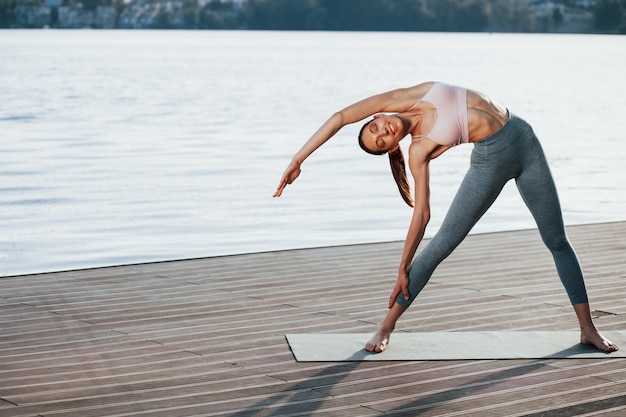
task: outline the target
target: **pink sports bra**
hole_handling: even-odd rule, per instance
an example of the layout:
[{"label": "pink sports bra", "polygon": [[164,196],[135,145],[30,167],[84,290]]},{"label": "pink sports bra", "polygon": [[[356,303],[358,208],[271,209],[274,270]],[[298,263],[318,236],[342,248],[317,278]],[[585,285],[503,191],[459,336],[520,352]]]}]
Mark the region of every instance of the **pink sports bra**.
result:
[{"label": "pink sports bra", "polygon": [[467,89],[438,82],[435,82],[424,96],[421,101],[415,104],[412,108],[416,107],[421,102],[428,102],[434,105],[437,111],[437,117],[434,128],[426,135],[413,135],[413,141],[427,137],[439,144],[452,147],[460,144],[469,142],[468,113],[467,108]]}]

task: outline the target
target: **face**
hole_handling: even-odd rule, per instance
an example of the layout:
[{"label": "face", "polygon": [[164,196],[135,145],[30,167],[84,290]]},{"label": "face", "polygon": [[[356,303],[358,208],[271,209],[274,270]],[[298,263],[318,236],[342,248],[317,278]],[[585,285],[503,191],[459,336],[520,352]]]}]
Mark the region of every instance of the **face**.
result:
[{"label": "face", "polygon": [[404,135],[402,134],[403,128],[403,124],[401,119],[394,115],[375,115],[373,120],[367,126],[363,131],[362,137],[363,145],[368,149],[375,152],[386,152],[396,147]]}]

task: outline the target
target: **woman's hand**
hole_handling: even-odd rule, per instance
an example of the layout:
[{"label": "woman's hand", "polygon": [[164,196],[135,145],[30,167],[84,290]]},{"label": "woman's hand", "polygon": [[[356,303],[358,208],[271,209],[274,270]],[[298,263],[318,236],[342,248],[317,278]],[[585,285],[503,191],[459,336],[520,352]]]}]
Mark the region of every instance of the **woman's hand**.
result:
[{"label": "woman's hand", "polygon": [[301,171],[300,166],[300,162],[293,159],[283,174],[280,182],[278,187],[272,197],[280,197],[286,185],[291,184],[300,175]]},{"label": "woman's hand", "polygon": [[388,307],[391,308],[395,302],[399,294],[402,293],[405,299],[408,300],[409,298],[409,292],[408,288],[409,284],[409,280],[408,275],[406,271],[401,271],[398,276],[398,278],[394,288],[390,297]]}]

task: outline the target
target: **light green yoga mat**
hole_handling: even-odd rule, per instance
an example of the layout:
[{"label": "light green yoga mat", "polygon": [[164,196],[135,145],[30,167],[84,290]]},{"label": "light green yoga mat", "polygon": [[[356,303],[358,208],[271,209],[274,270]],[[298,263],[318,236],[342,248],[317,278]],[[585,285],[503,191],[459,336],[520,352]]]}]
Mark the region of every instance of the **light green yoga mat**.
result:
[{"label": "light green yoga mat", "polygon": [[297,361],[305,362],[314,361],[328,362],[345,361],[370,361],[374,360],[393,361],[502,359],[576,358],[626,358],[626,331],[607,331],[602,333],[610,340],[620,346],[622,350],[608,354],[578,343],[580,335],[578,331],[479,331],[477,332],[448,332],[394,333],[385,352],[374,354],[365,351],[364,346],[372,334],[287,334],[286,338]]}]

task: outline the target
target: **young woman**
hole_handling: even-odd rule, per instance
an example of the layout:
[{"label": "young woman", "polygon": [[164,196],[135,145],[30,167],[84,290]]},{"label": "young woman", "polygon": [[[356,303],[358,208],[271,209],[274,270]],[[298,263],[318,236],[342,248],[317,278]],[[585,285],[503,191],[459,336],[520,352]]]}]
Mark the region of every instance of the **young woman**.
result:
[{"label": "young woman", "polygon": [[[593,324],[582,272],[577,257],[566,236],[556,189],[543,151],[530,125],[480,92],[438,82],[427,82],[408,88],[394,90],[364,99],[332,115],[297,152],[282,176],[274,197],[280,196],[287,185],[292,183],[300,174],[303,161],[344,126],[374,116],[363,127],[359,135],[360,146],[368,153],[389,155],[392,171],[402,197],[414,209],[404,247],[396,283],[389,300],[389,311],[375,334],[365,347],[369,352],[382,352],[386,347],[398,319],[427,283],[436,268],[460,243],[495,200],[507,181],[514,178],[519,191],[535,220],[544,243],[552,253],[558,272],[580,324],[581,342],[607,352],[617,351],[618,347],[603,336]],[[439,230],[425,248],[413,259],[430,217],[429,194],[429,162],[449,149],[463,143],[474,143],[470,167]],[[414,181],[414,199],[406,177],[404,157],[399,142],[410,135],[411,141],[408,151],[408,165]]]}]

